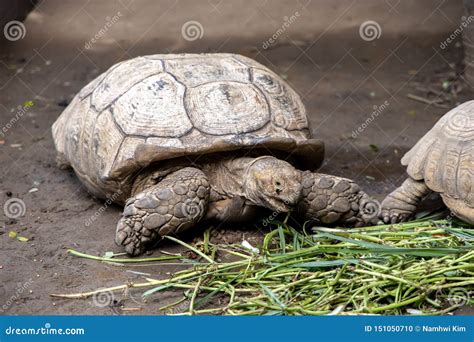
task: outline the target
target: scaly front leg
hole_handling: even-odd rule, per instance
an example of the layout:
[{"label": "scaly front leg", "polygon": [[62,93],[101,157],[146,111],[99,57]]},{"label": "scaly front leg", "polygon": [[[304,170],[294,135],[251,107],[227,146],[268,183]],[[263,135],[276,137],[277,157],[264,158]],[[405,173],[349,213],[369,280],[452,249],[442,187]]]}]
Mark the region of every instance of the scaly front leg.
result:
[{"label": "scaly front leg", "polygon": [[423,181],[417,181],[411,178],[407,178],[401,186],[388,195],[382,202],[382,208],[380,218],[386,223],[396,223],[404,221],[414,215],[416,209],[422,198],[431,192],[431,191]]},{"label": "scaly front leg", "polygon": [[161,236],[179,233],[194,226],[204,215],[207,209],[210,188],[208,180],[202,171],[195,168],[187,167],[170,174],[157,184],[149,187],[127,200],[123,215],[117,226],[115,240],[118,245],[123,247],[128,254],[135,256],[141,254],[154,242]]},{"label": "scaly front leg", "polygon": [[302,183],[302,196],[298,208],[298,212],[303,215],[306,219],[315,220],[325,224],[346,224],[358,226],[362,226],[372,223],[371,221],[377,217],[380,207],[377,201],[371,199],[365,192],[361,191],[359,186],[352,180],[335,176],[308,172],[304,172]]}]

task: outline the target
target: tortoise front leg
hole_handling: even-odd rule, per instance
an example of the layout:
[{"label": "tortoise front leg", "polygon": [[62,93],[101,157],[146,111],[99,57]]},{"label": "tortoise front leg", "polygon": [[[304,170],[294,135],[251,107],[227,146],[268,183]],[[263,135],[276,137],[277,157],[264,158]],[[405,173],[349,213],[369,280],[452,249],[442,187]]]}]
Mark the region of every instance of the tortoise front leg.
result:
[{"label": "tortoise front leg", "polygon": [[380,206],[377,201],[371,200],[365,192],[361,191],[359,186],[352,180],[335,176],[308,172],[304,172],[302,183],[302,196],[298,208],[298,212],[303,215],[306,219],[315,220],[324,224],[348,224],[357,226],[361,226],[371,222],[371,220],[377,217]]},{"label": "tortoise front leg", "polygon": [[157,184],[146,189],[127,200],[123,215],[117,226],[115,240],[118,245],[123,247],[128,254],[135,256],[141,254],[154,242],[161,236],[178,233],[191,227],[201,220],[207,209],[210,189],[207,177],[201,170],[195,168],[187,167],[170,174]]},{"label": "tortoise front leg", "polygon": [[431,192],[431,191],[423,181],[417,181],[411,178],[409,178],[404,181],[402,185],[387,196],[382,202],[382,208],[380,218],[386,223],[396,223],[404,221],[414,215],[416,209],[422,198]]}]

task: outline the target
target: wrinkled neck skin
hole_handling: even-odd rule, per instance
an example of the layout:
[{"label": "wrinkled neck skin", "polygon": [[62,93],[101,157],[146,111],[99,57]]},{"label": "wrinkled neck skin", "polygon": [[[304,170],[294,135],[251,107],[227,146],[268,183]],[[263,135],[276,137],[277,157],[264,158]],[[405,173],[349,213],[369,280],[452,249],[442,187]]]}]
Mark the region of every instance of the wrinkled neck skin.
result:
[{"label": "wrinkled neck skin", "polygon": [[234,159],[226,159],[213,163],[209,163],[201,165],[201,170],[207,175],[211,188],[211,201],[230,198],[238,196],[248,198],[246,190],[244,186],[246,178],[246,171],[256,158],[241,157]]},{"label": "wrinkled neck skin", "polygon": [[205,173],[208,178],[211,187],[210,202],[225,199],[232,198],[237,196],[244,197],[252,203],[250,204],[259,205],[256,203],[257,195],[248,182],[251,181],[248,171],[251,166],[258,160],[269,157],[264,157],[255,158],[249,157],[227,158],[221,159],[215,162],[191,163],[185,161],[176,163],[177,165],[167,166],[142,173],[135,180],[132,191],[132,196],[149,187],[154,185],[169,174],[187,166],[199,168]]}]

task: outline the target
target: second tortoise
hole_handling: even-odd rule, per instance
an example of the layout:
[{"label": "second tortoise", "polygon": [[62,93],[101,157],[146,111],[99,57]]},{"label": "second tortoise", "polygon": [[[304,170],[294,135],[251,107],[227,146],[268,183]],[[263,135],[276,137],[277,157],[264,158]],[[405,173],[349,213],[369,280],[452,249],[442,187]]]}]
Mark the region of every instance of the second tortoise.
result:
[{"label": "second tortoise", "polygon": [[388,195],[382,203],[381,218],[387,223],[395,223],[406,220],[413,216],[421,200],[431,192],[439,193],[447,207],[458,217],[474,226],[474,101],[469,101],[458,106],[444,115],[425,136],[423,136],[413,148],[405,154],[401,161],[407,168],[408,177],[401,186]]}]

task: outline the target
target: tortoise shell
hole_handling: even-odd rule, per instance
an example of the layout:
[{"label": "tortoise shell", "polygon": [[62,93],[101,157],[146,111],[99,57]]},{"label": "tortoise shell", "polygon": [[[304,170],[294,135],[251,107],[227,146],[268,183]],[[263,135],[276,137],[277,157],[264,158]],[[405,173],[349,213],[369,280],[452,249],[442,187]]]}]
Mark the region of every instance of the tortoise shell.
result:
[{"label": "tortoise shell", "polygon": [[423,180],[430,189],[443,195],[443,198],[448,197],[463,200],[469,207],[474,207],[474,195],[472,197],[474,182],[474,101],[469,101],[453,109],[444,115],[425,136],[421,138],[415,146],[403,156],[401,163],[406,166],[409,176],[416,180]]},{"label": "tortoise shell", "polygon": [[312,170],[319,166],[323,158],[324,145],[320,140],[311,139],[305,108],[297,93],[277,75],[264,66],[246,57],[232,54],[183,54],[179,55],[154,55],[139,57],[116,64],[92,81],[79,92],[53,125],[53,136],[60,163],[71,166],[90,191],[98,197],[107,197],[132,184],[134,174],[153,163],[179,157],[237,150],[261,148],[267,155],[273,151],[282,151],[295,157],[300,167]]}]

